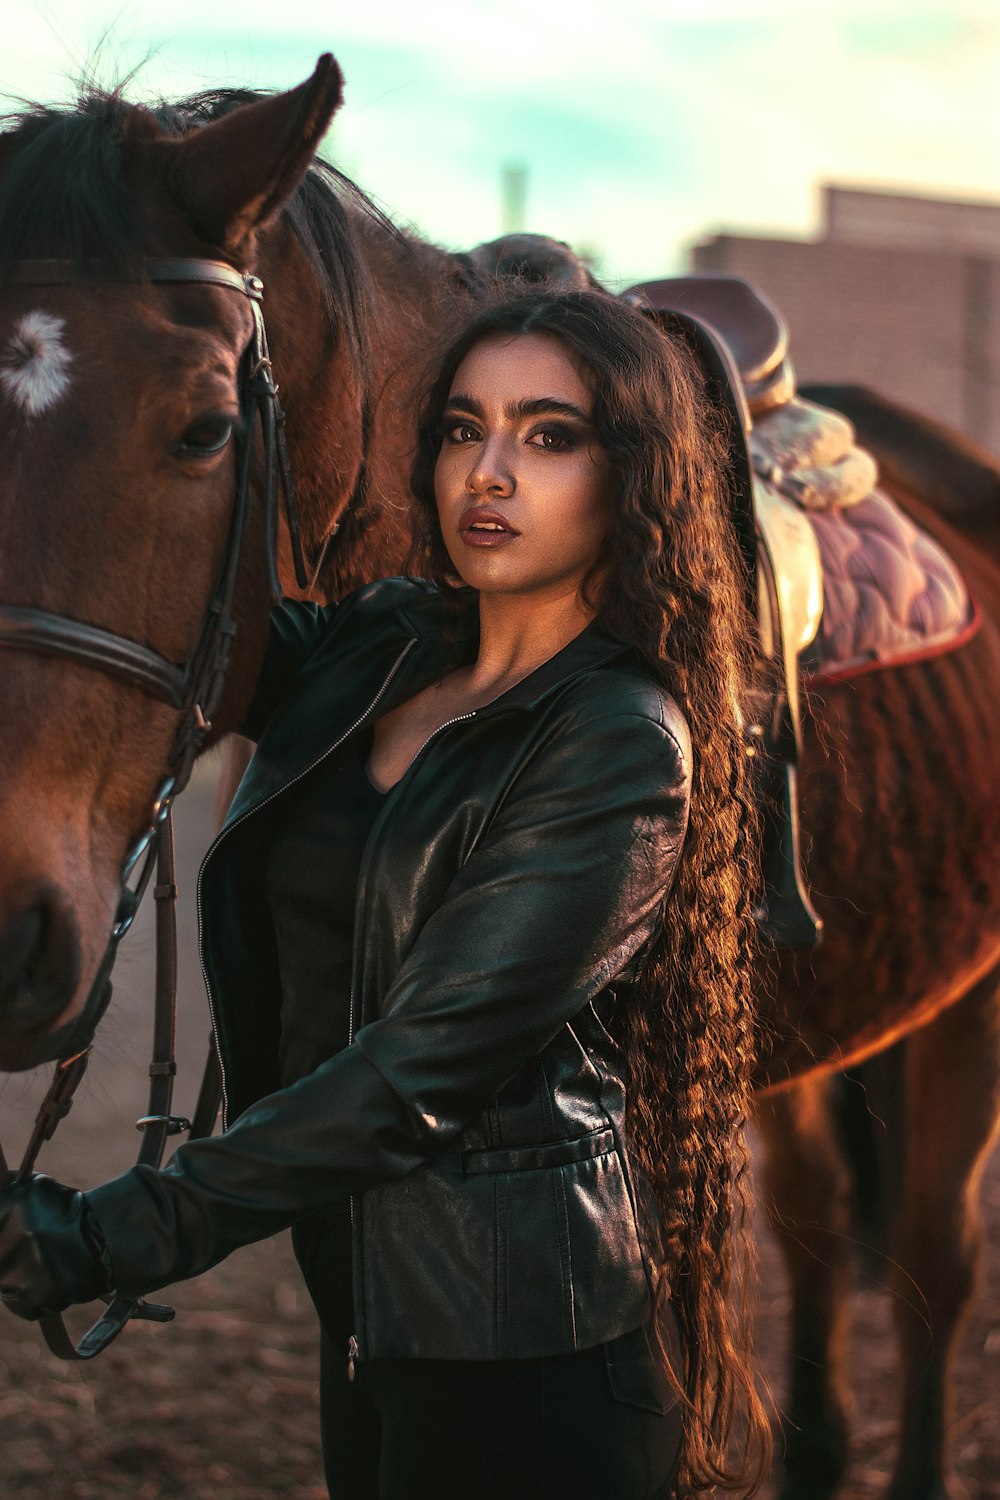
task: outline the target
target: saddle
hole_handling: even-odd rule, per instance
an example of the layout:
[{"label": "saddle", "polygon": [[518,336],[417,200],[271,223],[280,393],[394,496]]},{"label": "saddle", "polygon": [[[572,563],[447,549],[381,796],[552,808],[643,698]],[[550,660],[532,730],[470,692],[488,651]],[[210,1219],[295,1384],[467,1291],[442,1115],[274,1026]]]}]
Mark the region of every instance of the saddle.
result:
[{"label": "saddle", "polygon": [[706,273],[639,284],[622,295],[648,309],[682,312],[709,326],[724,341],[739,375],[743,394],[752,419],[786,403],[795,394],[795,377],[788,351],[789,335],[785,322],[773,304],[742,278],[725,274]]},{"label": "saddle", "polygon": [[942,549],[877,488],[878,472],[873,456],[856,446],[854,430],[845,417],[797,397],[785,322],[770,302],[741,278],[725,275],[695,275],[640,284],[623,295],[689,343],[707,373],[711,394],[729,414],[736,528],[744,554],[764,671],[753,714],[748,754],[756,755],[766,822],[764,845],[765,903],[758,917],[779,946],[812,947],[821,939],[822,924],[809,898],[801,857],[796,785],[801,739],[800,686],[815,687],[959,646],[974,632],[978,618],[961,575]]}]

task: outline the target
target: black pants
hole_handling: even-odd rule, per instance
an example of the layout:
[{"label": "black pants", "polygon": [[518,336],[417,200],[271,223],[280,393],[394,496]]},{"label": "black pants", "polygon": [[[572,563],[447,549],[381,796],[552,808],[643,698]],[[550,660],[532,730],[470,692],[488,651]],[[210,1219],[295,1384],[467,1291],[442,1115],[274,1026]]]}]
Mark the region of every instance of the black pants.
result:
[{"label": "black pants", "polygon": [[347,1381],[347,1347],[323,1335],[321,1372],[321,1410],[324,1457],[330,1500],[550,1500],[569,1493],[577,1500],[670,1500],[680,1441],[680,1417],[644,1327],[605,1345],[579,1353],[545,1358],[495,1361],[399,1360],[358,1361],[354,1382]]},{"label": "black pants", "polygon": [[[292,1230],[296,1254],[325,1329],[321,1346],[321,1416],[324,1459],[330,1500],[550,1500],[568,1493],[576,1500],[670,1500],[679,1451],[681,1421],[661,1359],[646,1328],[639,1328],[603,1346],[572,1354],[534,1359],[483,1361],[417,1360],[360,1360],[348,1381],[348,1338],[353,1326],[350,1223],[346,1208],[303,1222]],[[667,1335],[673,1369],[680,1370],[680,1339],[671,1309]]]}]

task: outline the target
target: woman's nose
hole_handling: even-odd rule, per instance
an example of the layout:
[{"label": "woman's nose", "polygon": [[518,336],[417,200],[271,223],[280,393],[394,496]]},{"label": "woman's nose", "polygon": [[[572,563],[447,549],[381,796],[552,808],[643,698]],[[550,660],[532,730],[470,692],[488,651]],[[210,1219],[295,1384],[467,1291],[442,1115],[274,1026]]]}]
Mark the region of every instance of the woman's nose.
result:
[{"label": "woman's nose", "polygon": [[467,478],[467,487],[471,493],[508,495],[513,492],[515,481],[511,466],[500,444],[486,442],[480,449]]}]

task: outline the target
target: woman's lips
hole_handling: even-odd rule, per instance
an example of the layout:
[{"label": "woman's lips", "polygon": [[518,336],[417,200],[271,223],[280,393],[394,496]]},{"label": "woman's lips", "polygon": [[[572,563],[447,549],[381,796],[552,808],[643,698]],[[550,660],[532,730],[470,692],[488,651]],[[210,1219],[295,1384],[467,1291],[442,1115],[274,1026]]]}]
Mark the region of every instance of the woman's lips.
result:
[{"label": "woman's lips", "polygon": [[482,507],[470,507],[459,518],[459,536],[466,545],[479,548],[488,548],[506,545],[513,541],[519,534],[500,512]]}]

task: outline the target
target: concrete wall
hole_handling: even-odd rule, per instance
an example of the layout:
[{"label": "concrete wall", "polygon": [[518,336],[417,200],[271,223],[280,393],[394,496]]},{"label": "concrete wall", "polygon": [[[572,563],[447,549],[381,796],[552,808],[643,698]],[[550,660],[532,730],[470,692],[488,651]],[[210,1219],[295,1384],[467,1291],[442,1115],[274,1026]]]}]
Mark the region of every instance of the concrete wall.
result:
[{"label": "concrete wall", "polygon": [[892,245],[908,250],[941,250],[1000,258],[1000,203],[936,199],[903,194],[883,193],[826,185],[823,189],[824,238],[846,243]]},{"label": "concrete wall", "polygon": [[[956,248],[904,248],[896,244],[858,243],[831,238],[810,242],[720,234],[692,251],[693,270],[726,272],[746,277],[774,301],[791,328],[791,354],[801,380],[846,380],[871,385],[888,396],[946,421],[1000,454],[1000,255],[970,254]],[[896,202],[886,195],[866,195],[880,200],[868,218],[872,222]]]}]

